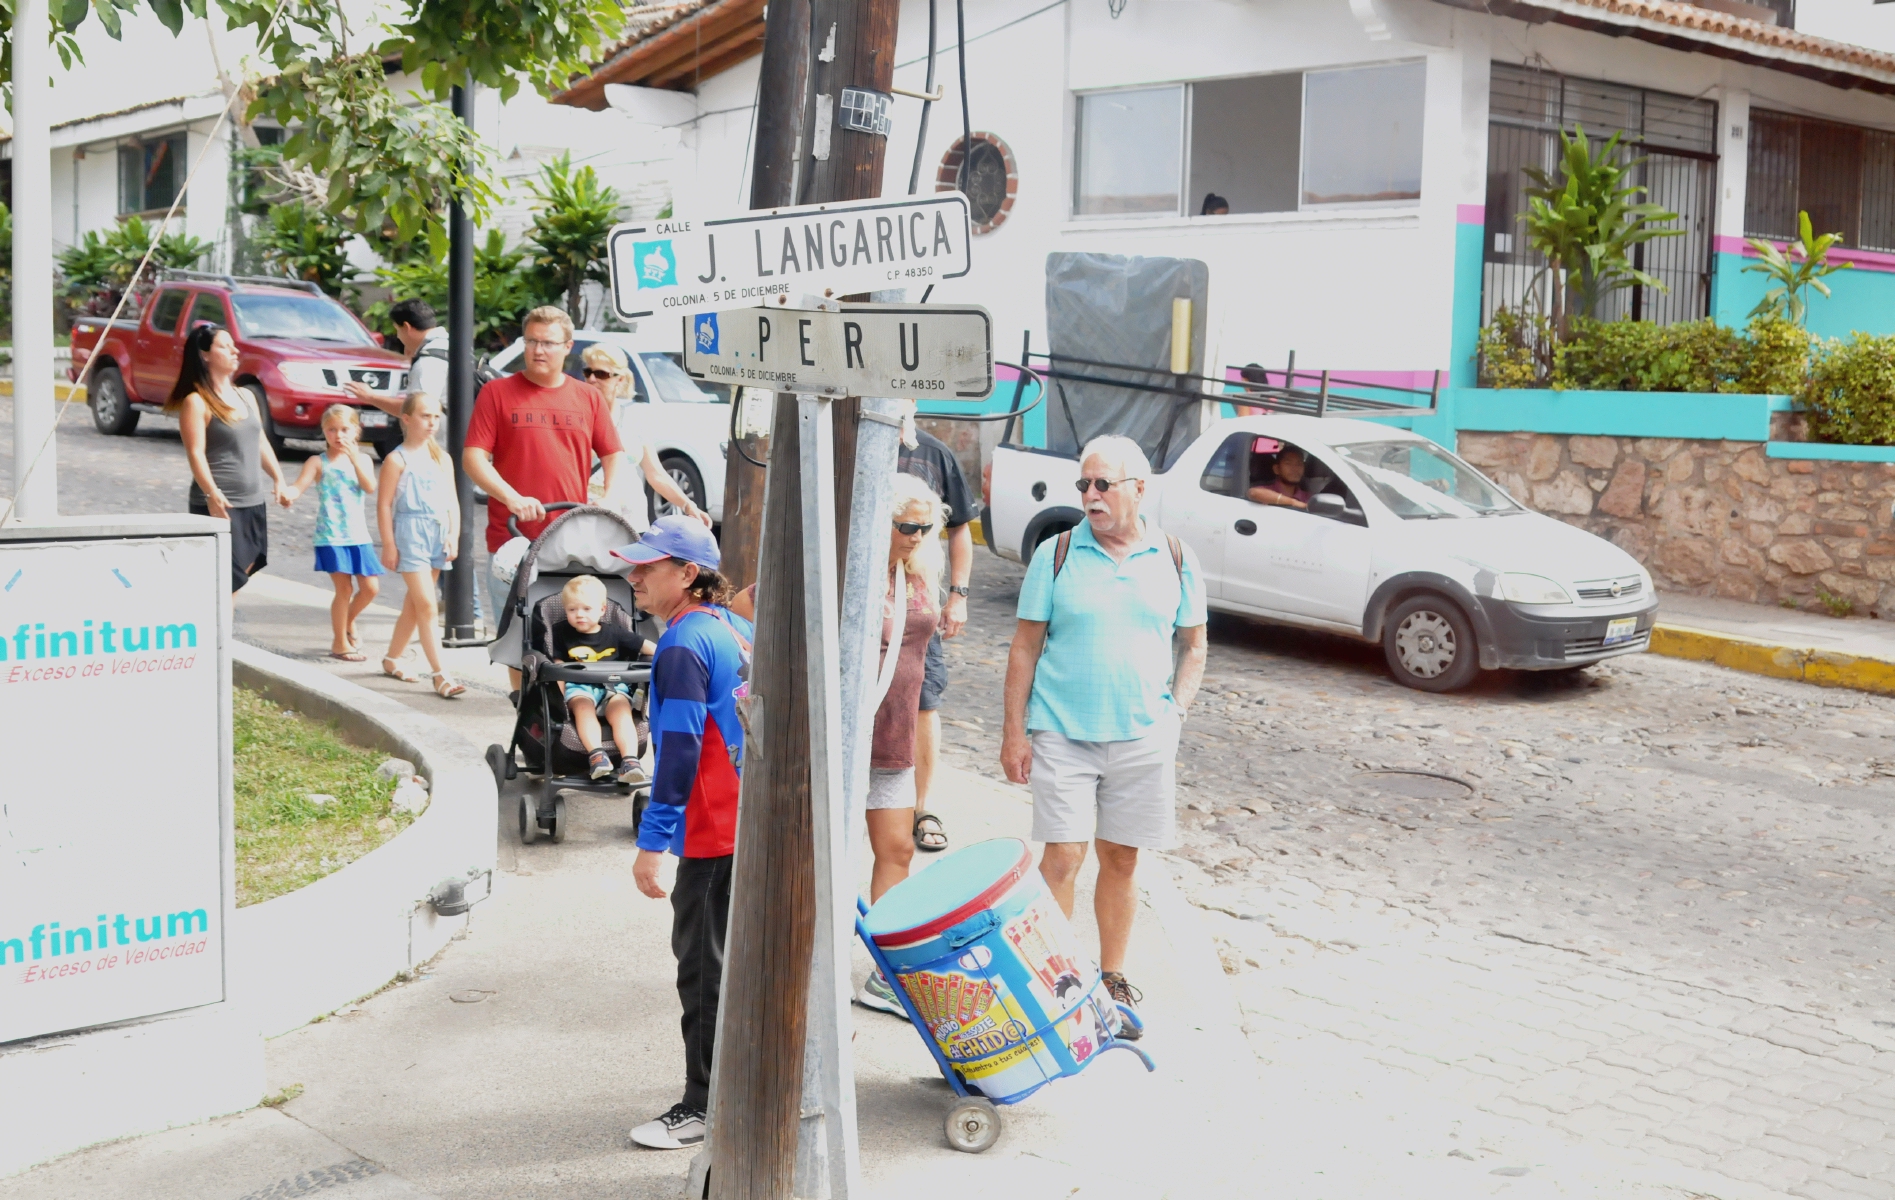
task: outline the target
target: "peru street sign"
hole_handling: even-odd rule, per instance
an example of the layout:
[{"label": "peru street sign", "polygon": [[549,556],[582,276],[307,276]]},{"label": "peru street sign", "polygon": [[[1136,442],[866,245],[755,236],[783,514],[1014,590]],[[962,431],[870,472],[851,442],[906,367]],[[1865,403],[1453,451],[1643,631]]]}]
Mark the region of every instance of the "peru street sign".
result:
[{"label": "peru street sign", "polygon": [[629,320],[653,315],[723,310],[798,301],[805,295],[838,295],[936,283],[968,274],[970,226],[966,196],[955,191],[923,197],[836,203],[757,211],[719,219],[673,218],[624,223],[612,229],[608,241],[613,303],[620,318]]},{"label": "peru street sign", "polygon": [[958,401],[985,399],[994,387],[990,315],[979,306],[842,304],[834,311],[772,307],[694,314],[684,319],[684,367],[695,377],[739,387],[766,387],[777,391],[836,396],[859,395]]}]

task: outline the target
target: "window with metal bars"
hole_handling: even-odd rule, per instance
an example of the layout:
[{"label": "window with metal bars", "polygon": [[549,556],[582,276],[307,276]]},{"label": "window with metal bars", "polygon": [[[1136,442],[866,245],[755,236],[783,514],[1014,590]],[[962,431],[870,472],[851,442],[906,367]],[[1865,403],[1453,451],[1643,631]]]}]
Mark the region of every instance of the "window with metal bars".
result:
[{"label": "window with metal bars", "polygon": [[1632,264],[1662,281],[1667,290],[1638,286],[1610,294],[1598,315],[1603,319],[1628,317],[1666,324],[1701,318],[1709,314],[1716,171],[1717,108],[1711,101],[1495,62],[1492,67],[1483,268],[1483,323],[1500,307],[1547,312],[1550,281],[1544,257],[1527,244],[1522,216],[1528,211],[1524,168],[1535,167],[1559,179],[1560,135],[1583,128],[1596,149],[1619,132],[1624,160],[1644,157],[1629,181],[1647,188],[1640,198],[1680,214],[1674,224],[1684,235],[1655,239],[1634,248]]},{"label": "window with metal bars", "polygon": [[1808,211],[1814,234],[1838,233],[1846,246],[1895,252],[1895,133],[1752,108],[1748,146],[1745,229],[1750,237],[1791,240],[1798,236],[1798,213]]}]

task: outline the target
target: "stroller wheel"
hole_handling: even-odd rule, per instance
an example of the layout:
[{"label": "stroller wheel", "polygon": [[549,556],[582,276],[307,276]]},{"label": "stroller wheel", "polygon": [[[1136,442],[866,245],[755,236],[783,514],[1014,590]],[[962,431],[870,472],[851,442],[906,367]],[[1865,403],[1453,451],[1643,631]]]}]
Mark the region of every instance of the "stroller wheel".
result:
[{"label": "stroller wheel", "polygon": [[566,834],[566,796],[562,793],[555,796],[552,803],[548,832],[551,841],[557,844],[563,842]]},{"label": "stroller wheel", "polygon": [[642,818],[650,801],[650,789],[641,789],[633,793],[633,823],[634,837],[642,824]]},{"label": "stroller wheel", "polygon": [[960,1100],[948,1111],[945,1122],[945,1131],[949,1145],[956,1150],[968,1153],[982,1153],[996,1144],[1002,1131],[1002,1121],[997,1109],[990,1100],[983,1097],[967,1097]]},{"label": "stroller wheel", "polygon": [[531,845],[539,836],[538,816],[531,794],[520,797],[518,808],[520,841],[524,844]]},{"label": "stroller wheel", "polygon": [[494,777],[497,789],[504,790],[506,780],[509,774],[508,768],[512,765],[508,762],[508,752],[499,744],[491,744],[486,750],[485,759]]}]

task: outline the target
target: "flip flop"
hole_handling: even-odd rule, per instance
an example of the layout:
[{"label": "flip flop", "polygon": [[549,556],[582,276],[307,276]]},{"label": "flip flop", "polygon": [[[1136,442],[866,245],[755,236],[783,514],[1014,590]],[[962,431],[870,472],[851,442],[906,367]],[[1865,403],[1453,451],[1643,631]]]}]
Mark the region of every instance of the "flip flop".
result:
[{"label": "flip flop", "polygon": [[419,677],[410,673],[402,666],[398,660],[384,656],[381,661],[383,674],[402,682],[409,683],[420,682]]},{"label": "flip flop", "polygon": [[[948,848],[949,842],[944,826],[939,817],[930,812],[923,811],[917,814],[914,821],[913,834],[916,848],[925,853],[938,853]],[[933,828],[924,828],[924,823],[930,823]]]},{"label": "flip flop", "polygon": [[329,652],[327,657],[339,661],[354,663],[366,662],[366,656],[353,650],[342,653]]}]

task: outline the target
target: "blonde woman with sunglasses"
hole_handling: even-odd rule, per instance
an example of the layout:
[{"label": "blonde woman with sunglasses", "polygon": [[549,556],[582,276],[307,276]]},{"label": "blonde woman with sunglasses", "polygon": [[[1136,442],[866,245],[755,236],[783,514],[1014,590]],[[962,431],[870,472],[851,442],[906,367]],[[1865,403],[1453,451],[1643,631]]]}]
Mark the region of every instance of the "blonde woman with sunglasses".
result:
[{"label": "blonde woman with sunglasses", "polygon": [[[601,392],[610,408],[616,412],[621,403],[632,398],[635,392],[635,382],[629,361],[623,350],[601,343],[593,343],[582,354],[585,379]],[[655,493],[680,512],[710,526],[712,522],[709,514],[696,506],[662,467],[652,446],[633,431],[621,427],[619,432],[628,460],[639,463],[646,481]],[[641,533],[648,525],[648,515],[643,502],[628,505],[627,514]]]}]

